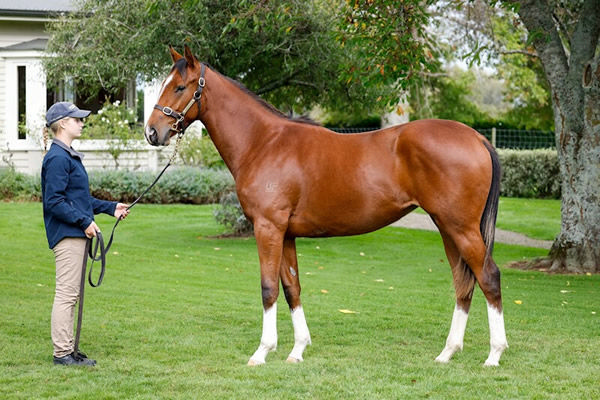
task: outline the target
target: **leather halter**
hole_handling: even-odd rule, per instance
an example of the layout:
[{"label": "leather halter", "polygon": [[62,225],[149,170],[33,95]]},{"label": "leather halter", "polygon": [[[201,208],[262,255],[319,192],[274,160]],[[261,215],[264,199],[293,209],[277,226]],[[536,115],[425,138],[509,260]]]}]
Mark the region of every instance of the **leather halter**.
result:
[{"label": "leather halter", "polygon": [[201,63],[201,75],[198,81],[198,86],[192,97],[182,112],[178,112],[167,106],[162,106],[158,104],[155,104],[154,108],[160,110],[167,116],[174,118],[176,120],[171,126],[170,130],[175,131],[179,135],[183,135],[188,125],[184,121],[185,116],[194,103],[198,102],[198,107],[199,113],[201,108],[201,97],[202,91],[205,85],[205,78],[204,78],[206,67],[205,63]]}]

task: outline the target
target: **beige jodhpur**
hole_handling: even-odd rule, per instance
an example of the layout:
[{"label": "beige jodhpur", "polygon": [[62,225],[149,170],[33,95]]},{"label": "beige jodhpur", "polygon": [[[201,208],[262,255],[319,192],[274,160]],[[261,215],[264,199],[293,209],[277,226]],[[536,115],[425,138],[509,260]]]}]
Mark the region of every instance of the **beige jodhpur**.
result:
[{"label": "beige jodhpur", "polygon": [[61,357],[70,354],[74,351],[74,314],[75,306],[79,298],[83,260],[86,247],[87,238],[64,238],[52,249],[55,255],[56,271],[56,286],[51,318],[51,333],[54,349],[54,357]]}]

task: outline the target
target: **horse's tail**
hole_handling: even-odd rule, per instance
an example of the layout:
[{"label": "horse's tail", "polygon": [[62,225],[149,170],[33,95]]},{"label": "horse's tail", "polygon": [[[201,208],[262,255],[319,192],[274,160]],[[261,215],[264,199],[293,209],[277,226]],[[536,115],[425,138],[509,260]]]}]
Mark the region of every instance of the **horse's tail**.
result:
[{"label": "horse's tail", "polygon": [[487,266],[489,257],[490,257],[493,251],[495,235],[495,231],[500,192],[501,168],[498,156],[495,150],[487,140],[484,140],[484,144],[491,156],[492,168],[492,179],[489,193],[480,223],[480,229],[486,248],[486,255],[484,263],[484,268]]},{"label": "horse's tail", "polygon": [[[495,228],[498,209],[500,190],[501,168],[498,156],[491,144],[485,139],[483,143],[490,154],[492,165],[492,178],[490,188],[485,206],[480,223],[480,230],[486,249],[483,268],[486,269],[493,250],[495,235]],[[460,263],[454,274],[455,286],[458,298],[467,298],[471,296],[475,285],[476,280],[474,274],[465,261],[461,258]]]}]

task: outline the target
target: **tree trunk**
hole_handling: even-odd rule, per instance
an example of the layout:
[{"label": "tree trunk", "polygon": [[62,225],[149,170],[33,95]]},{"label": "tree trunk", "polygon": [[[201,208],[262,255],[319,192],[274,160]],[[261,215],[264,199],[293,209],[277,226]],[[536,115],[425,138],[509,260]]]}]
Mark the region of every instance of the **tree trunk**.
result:
[{"label": "tree trunk", "polygon": [[[553,271],[580,272],[593,272],[600,273],[600,63],[598,58],[586,66],[582,79],[582,85],[584,96],[584,104],[582,110],[584,124],[579,131],[571,130],[566,118],[561,121],[565,126],[557,125],[557,148],[559,152],[559,161],[562,180],[561,230],[553,245],[550,254]],[[554,110],[561,120],[563,116],[562,110]]]},{"label": "tree trunk", "polygon": [[[576,27],[567,44],[563,43],[551,10],[546,0],[521,0],[518,14],[528,30],[544,68],[551,90],[555,121],[556,140],[561,178],[562,199],[561,208],[561,229],[550,252],[551,270],[558,272],[600,272],[600,66],[599,57],[593,58],[599,45],[600,27],[600,0],[585,0],[581,7]],[[565,51],[565,46],[569,46],[569,52]]]}]

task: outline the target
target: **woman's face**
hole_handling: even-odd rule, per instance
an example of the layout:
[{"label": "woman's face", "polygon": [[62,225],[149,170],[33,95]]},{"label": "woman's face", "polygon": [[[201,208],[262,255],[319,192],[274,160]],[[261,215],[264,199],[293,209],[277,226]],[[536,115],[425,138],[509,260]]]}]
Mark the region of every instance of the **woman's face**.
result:
[{"label": "woman's face", "polygon": [[84,125],[83,121],[79,118],[68,117],[61,123],[64,133],[73,139],[78,138],[81,136],[82,129]]}]

